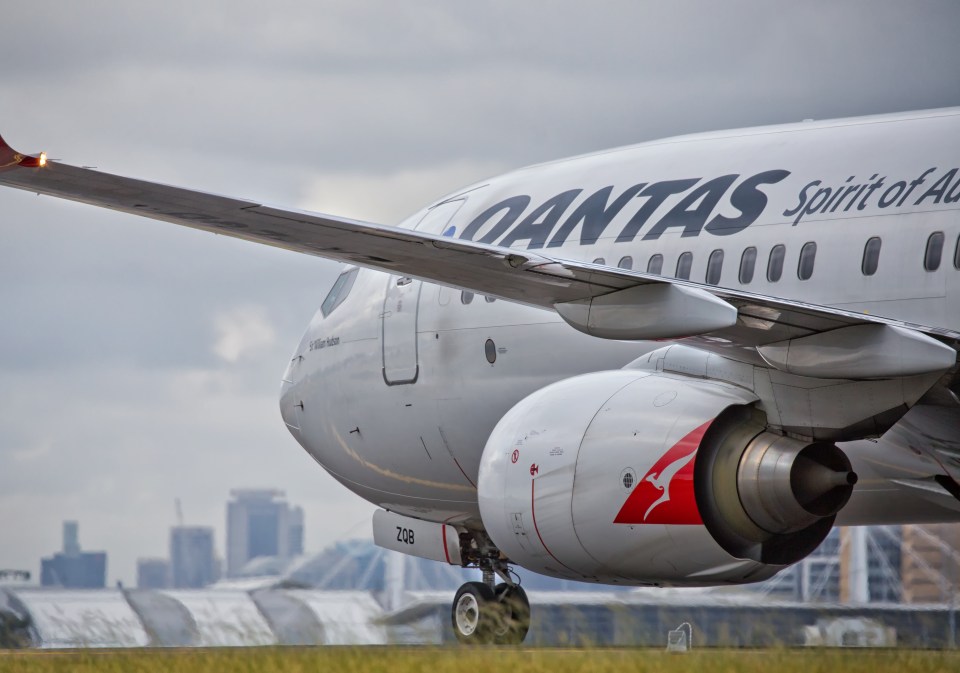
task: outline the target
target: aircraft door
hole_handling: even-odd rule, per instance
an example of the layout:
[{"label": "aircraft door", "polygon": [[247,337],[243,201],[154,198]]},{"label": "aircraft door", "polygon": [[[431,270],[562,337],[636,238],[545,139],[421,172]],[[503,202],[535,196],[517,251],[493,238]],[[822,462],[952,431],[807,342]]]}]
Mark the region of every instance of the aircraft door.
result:
[{"label": "aircraft door", "polygon": [[[384,382],[388,385],[411,384],[416,382],[419,372],[417,341],[417,321],[422,283],[407,276],[391,275],[388,280],[382,315],[382,349]],[[443,234],[446,226],[464,203],[463,198],[439,204],[427,212],[416,226],[415,230]]]},{"label": "aircraft door", "polygon": [[420,291],[423,283],[404,276],[391,275],[388,280],[387,290],[382,313],[382,336],[383,376],[386,383],[392,385],[415,383],[418,377],[419,369],[417,346],[417,317]]}]

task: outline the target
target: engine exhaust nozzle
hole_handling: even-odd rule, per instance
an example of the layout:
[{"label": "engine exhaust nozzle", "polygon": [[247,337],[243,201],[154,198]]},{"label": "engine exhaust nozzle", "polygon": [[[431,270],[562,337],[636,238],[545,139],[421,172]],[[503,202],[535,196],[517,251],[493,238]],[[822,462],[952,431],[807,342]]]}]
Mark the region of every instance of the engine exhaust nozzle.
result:
[{"label": "engine exhaust nozzle", "polygon": [[849,501],[857,476],[845,454],[831,442],[818,442],[807,445],[797,440],[764,432],[751,440],[742,456],[737,471],[737,487],[742,506],[750,519],[760,528],[772,534],[788,533],[804,529],[820,519],[834,515]]}]

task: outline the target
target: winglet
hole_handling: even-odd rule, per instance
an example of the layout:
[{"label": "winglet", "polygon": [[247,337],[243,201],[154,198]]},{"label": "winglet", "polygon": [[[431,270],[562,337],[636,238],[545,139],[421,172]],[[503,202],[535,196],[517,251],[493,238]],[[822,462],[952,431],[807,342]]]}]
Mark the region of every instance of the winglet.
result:
[{"label": "winglet", "polygon": [[46,154],[42,152],[37,155],[25,155],[17,152],[7,144],[5,140],[0,135],[0,170],[2,170],[14,167],[40,168],[45,166],[47,162]]}]

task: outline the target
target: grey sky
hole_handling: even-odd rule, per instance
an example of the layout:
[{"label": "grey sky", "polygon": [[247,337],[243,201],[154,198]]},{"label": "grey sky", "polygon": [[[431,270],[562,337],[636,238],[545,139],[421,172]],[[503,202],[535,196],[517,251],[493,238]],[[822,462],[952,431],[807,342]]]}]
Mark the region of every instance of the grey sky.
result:
[{"label": "grey sky", "polygon": [[[960,4],[955,2],[645,3],[256,2],[92,2],[6,3],[0,54],[0,132],[14,147],[113,172],[389,223],[460,184],[525,164],[677,133],[795,120],[960,105]],[[39,556],[58,550],[61,519],[79,518],[83,546],[109,551],[109,579],[133,582],[136,555],[165,555],[174,497],[181,497],[188,522],[215,525],[222,554],[225,502],[231,486],[279,486],[307,510],[307,547],[317,551],[339,536],[367,535],[369,507],[317,468],[284,430],[275,398],[283,366],[336,272],[336,265],[308,257],[10,190],[1,190],[0,209],[0,566],[37,569]]]}]

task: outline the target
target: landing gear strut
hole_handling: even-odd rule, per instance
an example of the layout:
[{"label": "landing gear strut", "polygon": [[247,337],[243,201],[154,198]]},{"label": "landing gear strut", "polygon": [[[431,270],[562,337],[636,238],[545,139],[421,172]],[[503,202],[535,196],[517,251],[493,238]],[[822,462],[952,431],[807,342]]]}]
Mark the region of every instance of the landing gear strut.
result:
[{"label": "landing gear strut", "polygon": [[484,582],[469,582],[461,586],[454,598],[451,614],[452,627],[458,641],[467,644],[498,644],[509,645],[522,643],[529,629],[530,621],[530,604],[525,592],[518,584],[512,581],[504,568],[495,570],[508,581],[494,585],[494,567],[484,567]]}]

